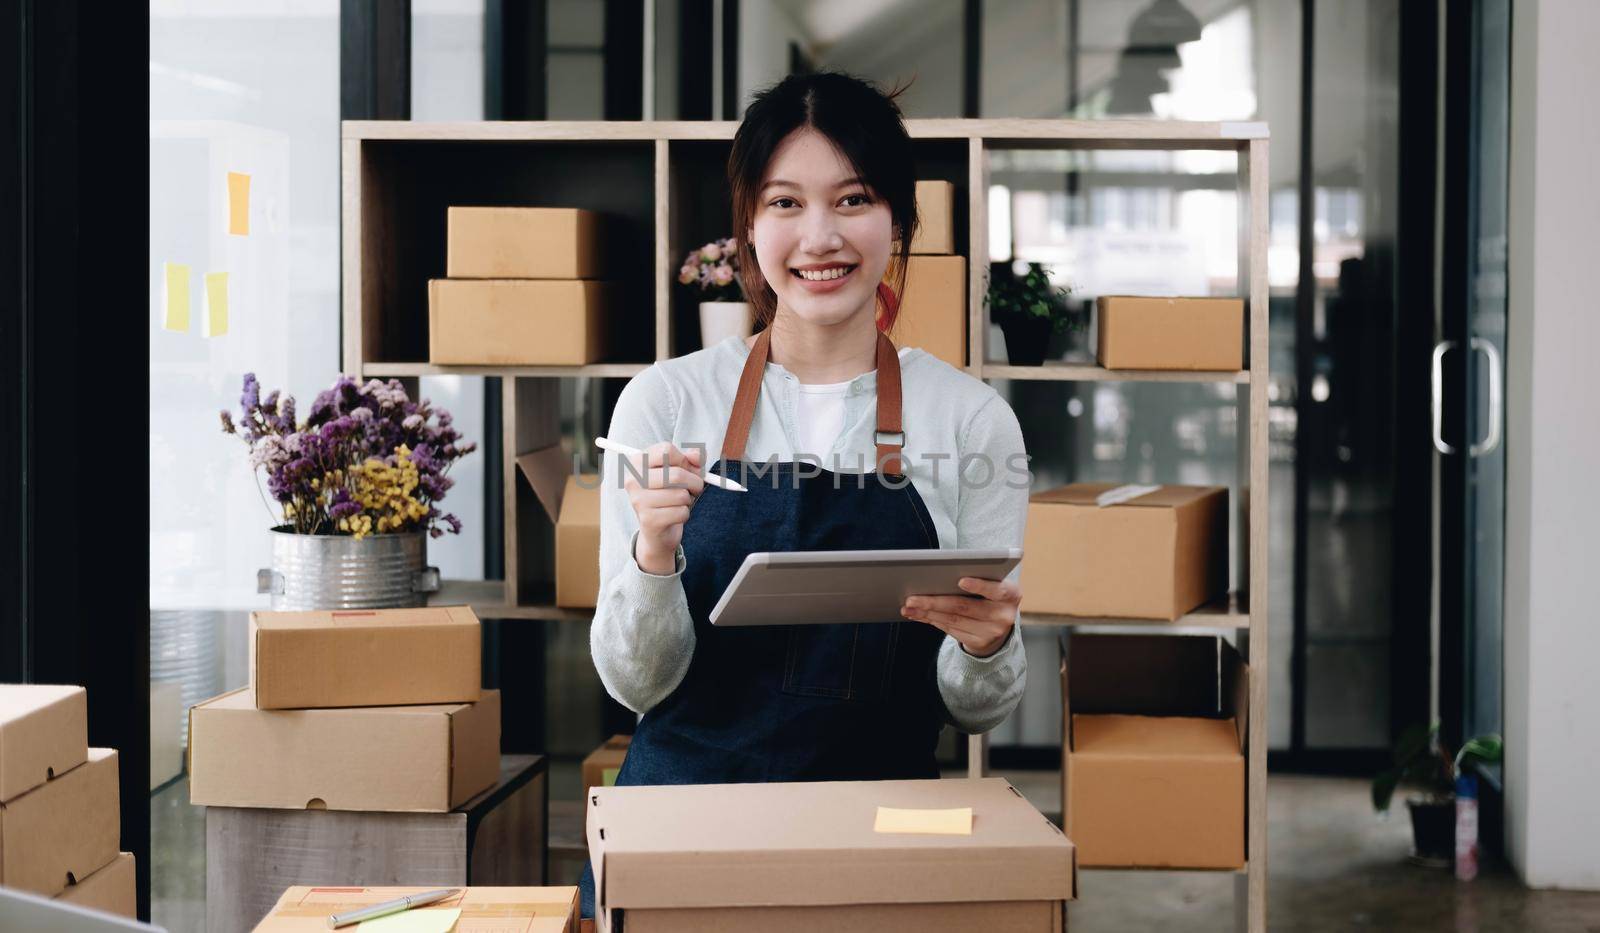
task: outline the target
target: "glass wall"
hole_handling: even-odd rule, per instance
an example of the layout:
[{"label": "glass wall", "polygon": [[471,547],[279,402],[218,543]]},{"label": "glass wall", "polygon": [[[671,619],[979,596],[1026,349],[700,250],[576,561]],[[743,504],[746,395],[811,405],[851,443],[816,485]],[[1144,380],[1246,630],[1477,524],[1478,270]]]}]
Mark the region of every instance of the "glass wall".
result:
[{"label": "glass wall", "polygon": [[237,407],[244,373],[307,401],[337,373],[339,354],[339,113],[339,3],[335,0],[255,0],[211,6],[161,0],[150,4],[150,94],[150,541],[153,920],[174,930],[204,929],[204,812],[190,806],[181,773],[187,705],[246,682],[245,613],[259,605],[254,572],[269,563],[266,529],[277,522],[249,468],[241,442],[221,433],[218,410]]},{"label": "glass wall", "polygon": [[[205,811],[190,806],[183,765],[188,705],[247,683],[246,614],[264,604],[256,591],[256,569],[270,565],[267,529],[279,521],[247,463],[243,443],[222,433],[217,412],[237,408],[245,372],[307,404],[340,373],[339,229],[340,5],[338,0],[237,0],[216,4],[156,0],[150,14],[150,499],[152,920],[176,932],[205,929]],[[413,113],[417,119],[481,119],[483,102],[483,0],[419,0],[414,4]],[[428,558],[449,577],[483,576],[484,463],[470,456],[454,470],[450,504],[468,532],[432,542]],[[455,414],[458,428],[475,440],[485,431],[483,379],[422,379],[422,392]],[[187,284],[189,301],[174,299],[168,280]]]}]

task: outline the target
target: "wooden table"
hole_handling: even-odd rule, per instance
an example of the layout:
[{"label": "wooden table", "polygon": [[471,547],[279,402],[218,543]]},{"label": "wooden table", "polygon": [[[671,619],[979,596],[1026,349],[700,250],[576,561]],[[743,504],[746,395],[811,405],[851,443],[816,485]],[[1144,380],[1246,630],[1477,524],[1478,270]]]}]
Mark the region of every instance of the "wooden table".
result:
[{"label": "wooden table", "polygon": [[213,933],[251,930],[290,885],[453,885],[542,886],[547,881],[548,761],[542,756],[502,756],[498,784],[451,811],[442,813],[402,813],[209,807],[206,814],[206,928]]}]

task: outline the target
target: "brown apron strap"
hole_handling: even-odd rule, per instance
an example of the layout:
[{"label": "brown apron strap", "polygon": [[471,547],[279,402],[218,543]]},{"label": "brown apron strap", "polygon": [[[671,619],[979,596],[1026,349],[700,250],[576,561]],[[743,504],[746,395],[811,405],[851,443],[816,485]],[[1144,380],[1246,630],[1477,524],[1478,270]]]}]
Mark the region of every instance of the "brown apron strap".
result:
[{"label": "brown apron strap", "polygon": [[729,461],[742,461],[769,353],[771,329],[770,325],[758,334],[745,362],[733,407],[727,424],[722,451],[722,459]]},{"label": "brown apron strap", "polygon": [[[898,476],[903,474],[900,453],[904,443],[902,424],[900,368],[897,350],[886,335],[879,333],[877,347],[877,378],[876,467],[886,473]],[[757,337],[746,359],[725,433],[721,457],[728,461],[743,460],[770,349],[771,328],[767,327]]]},{"label": "brown apron strap", "polygon": [[877,357],[877,394],[876,469],[883,473],[896,476],[904,475],[900,453],[904,443],[900,370],[897,350],[888,337],[880,332],[878,336]]}]

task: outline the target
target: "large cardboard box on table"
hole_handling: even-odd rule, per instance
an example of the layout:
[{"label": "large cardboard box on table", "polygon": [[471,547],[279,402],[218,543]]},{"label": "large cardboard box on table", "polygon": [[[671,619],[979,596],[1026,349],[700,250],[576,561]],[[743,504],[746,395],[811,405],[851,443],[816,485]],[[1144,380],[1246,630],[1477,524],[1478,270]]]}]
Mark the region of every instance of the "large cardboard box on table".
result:
[{"label": "large cardboard box on table", "polygon": [[0,802],[8,801],[82,764],[87,758],[86,691],[79,685],[0,684]]},{"label": "large cardboard box on table", "polygon": [[556,445],[518,455],[519,467],[545,512],[555,525],[555,604],[565,608],[595,608],[599,590],[600,495],[601,477],[597,474],[571,474],[571,458],[560,446]]},{"label": "large cardboard box on table", "polygon": [[1226,595],[1228,583],[1228,493],[1227,488],[1171,485],[1138,487],[1079,482],[1037,494],[1030,499],[1021,575],[1022,611],[1092,617],[1177,619],[1197,607]]},{"label": "large cardboard box on table", "polygon": [[914,254],[948,255],[955,252],[954,208],[955,186],[950,181],[928,180],[918,180],[915,187],[915,192],[919,221],[919,225],[913,237],[910,251]]},{"label": "large cardboard box on table", "polygon": [[1075,634],[1065,637],[1062,668],[1064,824],[1084,866],[1216,869],[1239,868],[1245,864],[1246,746],[1249,710],[1248,668],[1227,641],[1215,636],[1112,635]]},{"label": "large cardboard box on table", "polygon": [[577,280],[439,279],[429,281],[429,332],[431,364],[500,365],[583,365],[603,359],[609,316],[616,305],[617,286],[611,283]]},{"label": "large cardboard box on table", "polygon": [[[411,911],[461,910],[454,929],[463,933],[470,931],[515,931],[519,933],[578,933],[578,889],[574,887],[491,887],[471,886],[449,898]],[[424,887],[295,886],[286,889],[273,909],[255,928],[255,933],[326,933],[328,916],[431,890]]]},{"label": "large cardboard box on table", "polygon": [[253,612],[249,620],[252,690],[258,710],[477,702],[481,693],[481,624],[469,606],[369,610]]},{"label": "large cardboard box on table", "polygon": [[494,690],[484,690],[478,703],[441,705],[292,710],[258,710],[248,688],[224,694],[191,708],[189,765],[191,804],[209,806],[416,812],[446,812],[493,784],[498,777],[500,758],[500,694]]},{"label": "large cardboard box on table", "polygon": [[596,787],[605,787],[614,786],[617,773],[622,766],[631,742],[631,735],[614,735],[584,759],[581,770],[584,796],[586,801],[589,789]]},{"label": "large cardboard box on table", "polygon": [[117,751],[109,749],[90,748],[84,763],[0,805],[0,884],[53,898],[73,882],[85,879],[115,859],[119,851],[120,819]]},{"label": "large cardboard box on table", "polygon": [[1184,298],[1103,296],[1097,299],[1097,360],[1106,369],[1233,371],[1243,369],[1243,301],[1235,298]]},{"label": "large cardboard box on table", "polygon": [[[950,780],[618,787],[591,790],[586,833],[595,877],[597,930],[629,933],[852,930],[935,932],[969,930],[1051,932],[1062,930],[1065,902],[1075,897],[1076,863],[1073,843],[1002,778]],[[970,807],[970,835],[874,831],[880,807],[922,811]]]},{"label": "large cardboard box on table", "polygon": [[83,907],[132,918],[137,914],[136,860],[132,853],[122,852],[112,862],[66,888],[56,895],[56,899]]},{"label": "large cardboard box on table", "polygon": [[920,348],[958,369],[967,366],[966,258],[961,256],[912,256],[909,261],[904,294],[901,298],[898,315],[889,335],[898,346]]},{"label": "large cardboard box on table", "polygon": [[604,217],[591,211],[567,207],[451,207],[445,213],[445,274],[453,279],[595,279],[603,275],[605,255],[603,239]]}]

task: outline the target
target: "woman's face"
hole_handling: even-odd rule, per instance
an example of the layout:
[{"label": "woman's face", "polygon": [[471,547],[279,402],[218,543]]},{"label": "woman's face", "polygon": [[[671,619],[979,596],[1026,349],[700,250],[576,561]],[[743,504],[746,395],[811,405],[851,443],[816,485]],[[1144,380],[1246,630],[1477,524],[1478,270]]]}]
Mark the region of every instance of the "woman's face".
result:
[{"label": "woman's face", "polygon": [[874,196],[831,142],[815,130],[805,126],[789,135],[779,146],[767,167],[749,235],[763,276],[775,292],[780,309],[817,325],[837,324],[859,313],[874,314],[876,289],[888,266],[893,243],[892,219],[888,204]]}]

